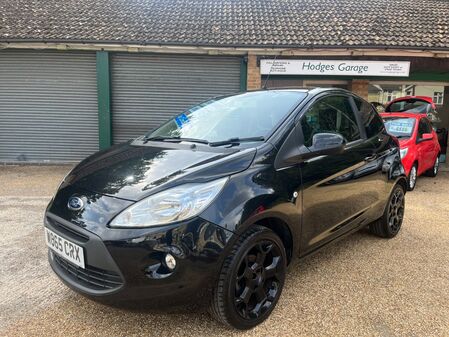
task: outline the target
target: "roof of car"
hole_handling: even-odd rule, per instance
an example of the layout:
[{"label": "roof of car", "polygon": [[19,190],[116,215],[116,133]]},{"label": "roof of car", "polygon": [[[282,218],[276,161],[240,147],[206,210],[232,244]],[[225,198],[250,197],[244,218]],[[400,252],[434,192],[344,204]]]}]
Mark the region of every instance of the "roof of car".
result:
[{"label": "roof of car", "polygon": [[19,41],[137,44],[246,47],[333,48],[371,48],[434,49],[449,50],[449,1],[439,0],[272,0],[197,0],[193,1],[173,0],[50,0],[29,1],[25,0],[0,0],[0,41],[15,42]]},{"label": "roof of car", "polygon": [[317,94],[323,92],[338,92],[350,94],[354,94],[349,91],[341,88],[329,87],[278,87],[276,88],[269,88],[261,89],[258,91],[288,91],[307,92],[313,94]]}]

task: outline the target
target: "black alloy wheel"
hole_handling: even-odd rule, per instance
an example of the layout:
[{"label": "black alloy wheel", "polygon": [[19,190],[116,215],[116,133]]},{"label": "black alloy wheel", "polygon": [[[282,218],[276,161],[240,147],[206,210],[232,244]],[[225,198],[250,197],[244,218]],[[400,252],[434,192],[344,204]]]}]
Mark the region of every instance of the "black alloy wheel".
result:
[{"label": "black alloy wheel", "polygon": [[266,319],[274,308],[280,296],[285,281],[286,263],[286,253],[282,242],[278,236],[268,228],[258,226],[254,226],[241,236],[223,265],[218,285],[214,292],[211,308],[212,314],[220,321],[229,326],[239,329],[249,329],[259,324]]},{"label": "black alloy wheel", "polygon": [[371,232],[376,235],[385,238],[391,238],[397,235],[401,228],[404,217],[405,203],[405,192],[404,187],[398,184],[394,188],[389,198],[383,214],[381,218],[374,222],[369,226]]},{"label": "black alloy wheel", "polygon": [[390,227],[392,233],[397,233],[399,230],[403,221],[404,214],[405,198],[403,190],[399,188],[400,189],[395,189],[391,198],[388,207],[388,224]]},{"label": "black alloy wheel", "polygon": [[257,243],[247,251],[240,264],[235,281],[235,294],[234,303],[239,314],[245,319],[256,319],[265,313],[273,304],[280,289],[280,281],[282,277],[279,266],[282,262],[282,256],[280,248],[274,243],[270,241],[265,240]]}]

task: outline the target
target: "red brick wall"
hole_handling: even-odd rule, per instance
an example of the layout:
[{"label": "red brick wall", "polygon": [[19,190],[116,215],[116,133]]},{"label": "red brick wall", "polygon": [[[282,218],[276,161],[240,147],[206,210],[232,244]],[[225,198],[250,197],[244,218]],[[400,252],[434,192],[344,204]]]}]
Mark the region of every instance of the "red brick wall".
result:
[{"label": "red brick wall", "polygon": [[261,81],[260,68],[257,64],[257,56],[255,55],[250,54],[248,55],[247,74],[247,90],[256,90],[261,88]]},{"label": "red brick wall", "polygon": [[351,81],[349,86],[349,90],[358,95],[366,100],[368,100],[368,89],[369,81],[367,80],[359,79],[355,79]]}]

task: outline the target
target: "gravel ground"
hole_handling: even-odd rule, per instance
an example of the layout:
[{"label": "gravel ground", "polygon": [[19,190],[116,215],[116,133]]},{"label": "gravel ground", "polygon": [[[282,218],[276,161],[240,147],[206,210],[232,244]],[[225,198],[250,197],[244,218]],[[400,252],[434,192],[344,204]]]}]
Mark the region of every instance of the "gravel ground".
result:
[{"label": "gravel ground", "polygon": [[47,203],[68,167],[36,167],[0,166],[0,313],[0,336],[150,336],[191,336],[222,335],[265,336],[449,336],[449,173],[442,173],[436,178],[419,178],[416,190],[406,195],[406,217],[400,234],[392,240],[379,239],[364,231],[355,234],[302,261],[294,261],[289,269],[286,285],[280,301],[272,316],[263,324],[250,331],[242,333],[226,329],[217,323],[202,309],[193,310],[179,309],[171,312],[127,310],[105,306],[82,297],[63,286],[48,266],[42,227],[42,216]]}]

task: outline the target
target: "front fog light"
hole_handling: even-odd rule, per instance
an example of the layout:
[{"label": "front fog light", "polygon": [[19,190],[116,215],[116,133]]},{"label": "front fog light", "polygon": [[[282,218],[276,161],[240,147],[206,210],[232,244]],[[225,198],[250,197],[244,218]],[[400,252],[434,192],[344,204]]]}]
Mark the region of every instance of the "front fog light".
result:
[{"label": "front fog light", "polygon": [[165,256],[165,263],[168,269],[173,270],[176,266],[176,260],[174,256],[173,256],[169,253],[168,252]]}]

